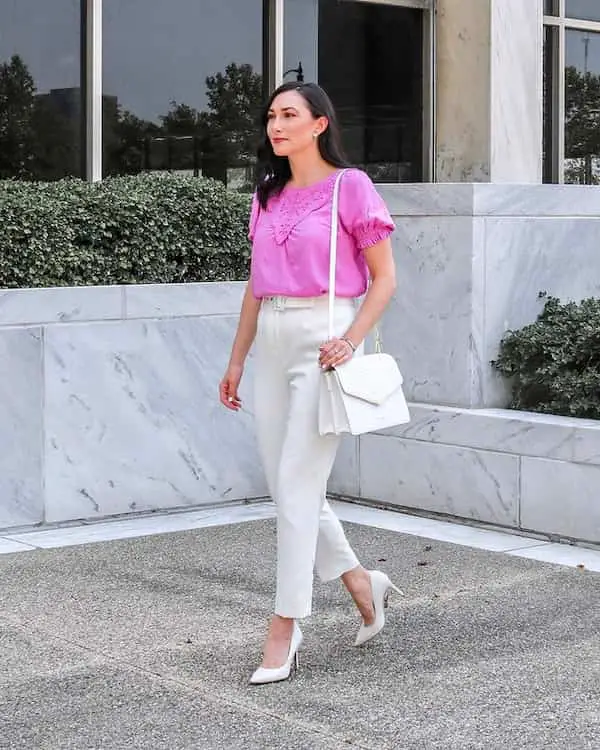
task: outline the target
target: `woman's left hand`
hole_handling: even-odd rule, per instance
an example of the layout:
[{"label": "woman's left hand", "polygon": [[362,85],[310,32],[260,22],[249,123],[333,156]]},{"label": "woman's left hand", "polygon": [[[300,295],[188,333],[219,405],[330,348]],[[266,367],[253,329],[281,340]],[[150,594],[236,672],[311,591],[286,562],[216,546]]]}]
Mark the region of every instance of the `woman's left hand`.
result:
[{"label": "woman's left hand", "polygon": [[334,338],[322,345],[319,350],[319,364],[322,369],[329,369],[343,364],[351,359],[354,352],[349,342],[339,338]]}]

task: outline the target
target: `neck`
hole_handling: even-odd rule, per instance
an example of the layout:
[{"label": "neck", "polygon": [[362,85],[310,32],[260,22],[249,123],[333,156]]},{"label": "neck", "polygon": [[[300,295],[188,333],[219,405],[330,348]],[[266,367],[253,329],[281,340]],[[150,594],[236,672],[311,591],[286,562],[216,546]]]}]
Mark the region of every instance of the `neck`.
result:
[{"label": "neck", "polygon": [[337,169],[323,159],[317,148],[309,153],[305,153],[289,158],[290,167],[292,175],[292,184],[296,187],[307,187],[324,179]]}]

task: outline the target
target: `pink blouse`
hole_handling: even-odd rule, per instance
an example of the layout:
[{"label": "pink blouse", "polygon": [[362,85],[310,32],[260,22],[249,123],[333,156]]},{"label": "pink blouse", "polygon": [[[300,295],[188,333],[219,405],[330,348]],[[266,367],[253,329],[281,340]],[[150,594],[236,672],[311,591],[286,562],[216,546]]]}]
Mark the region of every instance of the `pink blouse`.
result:
[{"label": "pink blouse", "polygon": [[[328,293],[331,208],[336,172],[326,179],[306,188],[285,187],[279,195],[271,197],[266,210],[262,209],[254,195],[250,219],[249,237],[252,242],[251,275],[252,290],[255,297],[278,296],[304,297],[319,296]],[[336,278],[336,297],[358,297],[367,290],[368,271],[362,251],[389,236],[395,227],[387,208],[367,174],[357,169],[349,169],[341,178],[339,201],[339,220]]]}]

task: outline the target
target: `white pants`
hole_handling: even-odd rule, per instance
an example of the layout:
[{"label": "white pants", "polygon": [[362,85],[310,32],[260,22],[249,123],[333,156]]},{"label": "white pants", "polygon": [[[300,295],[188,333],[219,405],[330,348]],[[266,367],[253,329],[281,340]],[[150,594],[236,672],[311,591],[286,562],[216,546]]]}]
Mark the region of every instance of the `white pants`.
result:
[{"label": "white pants", "polygon": [[[346,538],[341,525],[326,499],[326,487],[340,440],[337,436],[320,436],[318,430],[318,399],[321,371],[318,363],[319,346],[328,339],[328,314],[327,297],[305,299],[276,297],[263,301],[259,315],[256,341],[255,408],[258,442],[269,490],[277,508],[277,585],[275,613],[283,617],[300,618],[311,615],[313,570],[325,581],[335,579],[359,564]],[[337,299],[335,311],[335,335],[342,335],[352,322],[356,310],[352,300]]]}]

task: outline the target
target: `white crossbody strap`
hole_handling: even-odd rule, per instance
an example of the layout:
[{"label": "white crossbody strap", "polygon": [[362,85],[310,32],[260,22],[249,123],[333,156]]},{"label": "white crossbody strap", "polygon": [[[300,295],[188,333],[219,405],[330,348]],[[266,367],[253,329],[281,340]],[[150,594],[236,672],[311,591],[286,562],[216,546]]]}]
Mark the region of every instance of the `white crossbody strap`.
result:
[{"label": "white crossbody strap", "polygon": [[334,312],[336,285],[336,270],[337,248],[338,225],[339,211],[338,213],[340,183],[345,170],[343,170],[337,175],[334,187],[332,203],[331,224],[330,249],[329,282],[329,293],[328,334],[328,338],[332,339],[334,335]]},{"label": "white crossbody strap", "polygon": [[[346,170],[341,170],[337,176],[334,187],[332,205],[330,247],[329,286],[328,309],[328,339],[331,340],[334,336],[334,312],[336,285],[336,270],[338,229],[339,213],[338,209],[339,203],[339,193],[341,180]],[[375,352],[381,352],[383,350],[379,325],[375,325],[374,329],[375,339]]]}]

